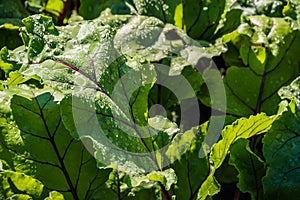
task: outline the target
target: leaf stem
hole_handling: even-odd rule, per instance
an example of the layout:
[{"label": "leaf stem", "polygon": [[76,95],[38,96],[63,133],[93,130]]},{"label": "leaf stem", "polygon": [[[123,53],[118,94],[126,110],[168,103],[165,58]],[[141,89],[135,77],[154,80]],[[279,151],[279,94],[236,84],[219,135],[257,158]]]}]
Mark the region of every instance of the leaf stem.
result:
[{"label": "leaf stem", "polygon": [[168,200],[172,200],[172,197],[171,196],[162,183],[159,182],[160,187],[163,194],[164,199]]}]

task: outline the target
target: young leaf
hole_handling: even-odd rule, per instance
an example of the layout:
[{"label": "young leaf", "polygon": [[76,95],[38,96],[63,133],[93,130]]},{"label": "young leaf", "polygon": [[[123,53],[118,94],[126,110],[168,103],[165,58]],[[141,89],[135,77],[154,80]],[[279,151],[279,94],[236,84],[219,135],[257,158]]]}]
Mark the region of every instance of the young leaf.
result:
[{"label": "young leaf", "polygon": [[65,199],[62,194],[58,193],[60,192],[53,191],[49,193],[49,197],[46,197],[45,200],[64,200]]},{"label": "young leaf", "polygon": [[221,140],[216,144],[214,146],[211,153],[210,158],[213,163],[214,168],[218,168],[221,165],[225,158],[228,153],[231,146],[234,142],[241,138],[245,138],[246,139],[252,137],[252,136],[261,134],[265,133],[271,128],[272,124],[276,118],[276,116],[270,117],[262,113],[255,116],[250,116],[250,118],[246,119],[247,118],[242,118],[238,120],[231,125],[226,127],[225,128],[222,133],[222,140]]},{"label": "young leaf", "polygon": [[149,176],[149,180],[156,181],[156,182],[160,182],[164,186],[166,190],[170,190],[171,186],[177,182],[177,178],[175,173],[173,169],[171,168],[166,170],[165,170],[161,172],[159,171],[150,173],[148,176]]},{"label": "young leaf", "polygon": [[26,194],[31,196],[35,198],[37,198],[41,197],[43,190],[43,184],[39,181],[29,176],[22,173],[21,173],[5,170],[6,171],[0,173],[0,183],[1,181],[0,189],[1,193],[5,195],[4,197],[6,198],[12,196],[12,194]]},{"label": "young leaf", "polygon": [[232,125],[225,127],[222,133],[222,139],[218,143],[213,146],[210,156],[210,160],[212,163],[212,169],[209,175],[202,185],[198,193],[198,198],[203,199],[211,195],[218,193],[220,188],[219,183],[215,179],[214,174],[217,168],[219,168],[225,159],[233,143],[239,139],[242,138],[246,139],[256,135],[262,134],[266,132],[271,128],[272,124],[277,117],[269,117],[264,114],[260,114],[255,116],[251,116],[247,120],[246,118],[242,118],[236,121]]}]

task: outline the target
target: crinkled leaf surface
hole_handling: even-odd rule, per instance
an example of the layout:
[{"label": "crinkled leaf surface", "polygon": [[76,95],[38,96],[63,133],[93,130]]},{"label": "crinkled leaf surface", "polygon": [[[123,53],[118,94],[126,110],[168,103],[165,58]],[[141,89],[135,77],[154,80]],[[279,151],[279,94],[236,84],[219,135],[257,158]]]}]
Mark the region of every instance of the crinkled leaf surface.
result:
[{"label": "crinkled leaf surface", "polygon": [[9,74],[9,72],[17,70],[20,68],[20,64],[18,64],[14,61],[11,61],[10,59],[10,55],[8,49],[5,47],[3,47],[0,52],[0,74],[1,80],[4,80],[8,78]]},{"label": "crinkled leaf surface", "polygon": [[1,184],[0,188],[1,194],[1,198],[7,198],[13,195],[14,194],[21,194],[23,193],[31,196],[32,197],[37,198],[41,197],[43,190],[43,184],[39,181],[29,176],[22,173],[15,172],[7,170],[6,170],[0,173],[0,180]]},{"label": "crinkled leaf surface", "polygon": [[239,1],[228,1],[231,2],[231,8],[239,9],[243,10],[244,14],[247,15],[264,15],[272,17],[282,17],[282,11],[285,5],[286,5],[286,1],[274,0],[276,1],[270,0],[258,0],[252,1],[246,0],[243,0]]},{"label": "crinkled leaf surface", "polygon": [[157,18],[158,18],[166,23],[174,23],[174,17],[177,7],[180,3],[182,1],[178,0],[173,0],[175,1],[169,0],[165,0],[161,1],[155,0],[132,0],[132,4],[138,13],[142,15],[153,16]]},{"label": "crinkled leaf surface", "polygon": [[[36,15],[22,21],[26,24],[23,37],[28,39],[28,47],[39,50],[34,52],[29,51],[28,56],[32,58],[37,62],[25,64],[24,62],[20,71],[27,77],[38,75],[46,85],[57,88],[66,94],[73,93],[73,99],[69,98],[62,102],[63,106],[63,121],[67,129],[72,132],[73,136],[89,136],[95,144],[93,148],[99,149],[96,156],[106,155],[107,151],[98,143],[104,138],[96,138],[97,128],[100,125],[105,135],[113,145],[131,152],[149,153],[160,148],[169,142],[171,135],[148,126],[148,95],[160,72],[156,70],[158,65],[144,63],[148,61],[158,61],[175,53],[180,57],[186,58],[191,64],[197,64],[198,59],[202,57],[212,57],[218,51],[212,48],[207,52],[205,48],[201,48],[181,31],[170,25],[164,26],[162,22],[152,17],[135,17],[121,16],[113,18],[114,22],[102,20],[102,18],[93,21],[71,26],[66,26],[56,30],[49,18]],[[180,101],[190,98],[194,95],[183,88]],[[86,127],[87,121],[96,113],[95,123]],[[76,115],[80,118],[73,118],[72,111],[76,106],[79,108]],[[35,40],[42,40],[42,44],[38,49],[34,45]],[[189,49],[184,49],[184,43],[195,45]],[[190,80],[196,82],[198,76],[194,73]],[[190,54],[197,52],[198,57],[194,60]],[[183,67],[179,66],[176,73],[183,71]],[[151,154],[151,160],[160,156]],[[148,58],[143,52],[151,51]],[[126,21],[130,21],[126,26],[120,25]],[[198,87],[204,82],[199,79]],[[84,108],[92,105],[92,108],[84,109]],[[141,136],[148,136],[141,140]],[[152,136],[157,133],[159,137]],[[118,153],[117,157],[123,155]],[[78,125],[80,130],[78,134]],[[108,159],[114,159],[104,156]]]},{"label": "crinkled leaf surface", "polygon": [[290,85],[285,87],[281,88],[278,92],[281,98],[284,99],[294,100],[299,108],[300,106],[300,77],[297,77]]}]

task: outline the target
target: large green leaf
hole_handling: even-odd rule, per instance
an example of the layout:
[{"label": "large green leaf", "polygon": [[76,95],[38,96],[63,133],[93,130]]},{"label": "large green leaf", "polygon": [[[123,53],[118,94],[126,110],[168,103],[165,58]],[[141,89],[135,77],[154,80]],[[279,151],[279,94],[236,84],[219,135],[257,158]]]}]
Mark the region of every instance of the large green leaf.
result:
[{"label": "large green leaf", "polygon": [[[53,96],[49,93],[45,93],[36,97],[33,91],[31,99],[18,96],[14,96],[11,101],[11,105],[14,118],[18,126],[21,131],[22,137],[27,154],[22,157],[33,162],[35,167],[35,174],[39,179],[48,189],[61,191],[67,199],[72,198],[77,199],[92,198],[100,187],[106,180],[110,170],[105,170],[101,171],[96,168],[96,164],[93,158],[79,140],[73,139],[64,126],[60,114],[60,107],[54,100]],[[9,149],[17,154],[19,149]],[[35,123],[27,123],[32,120]],[[100,198],[96,196],[94,198]]]},{"label": "large green leaf", "polygon": [[[26,27],[23,37],[26,45],[31,49],[37,48],[32,41],[36,39],[44,41],[36,52],[29,51],[27,58],[31,61],[33,57],[37,62],[30,64],[24,63],[20,71],[26,78],[37,74],[46,85],[57,88],[65,94],[73,93],[73,97],[77,96],[75,102],[65,100],[65,108],[62,112],[69,113],[62,116],[66,127],[74,136],[78,136],[77,126],[85,127],[80,135],[90,134],[93,129],[100,125],[106,135],[115,145],[134,152],[150,152],[166,144],[172,136],[156,130],[152,127],[148,128],[148,95],[154,83],[161,84],[168,83],[179,96],[179,102],[196,97],[196,94],[203,82],[199,73],[184,70],[185,64],[173,65],[171,69],[164,65],[156,64],[146,64],[150,61],[156,62],[174,55],[187,60],[188,65],[197,65],[200,58],[210,58],[214,55],[219,54],[218,50],[213,47],[203,48],[177,28],[171,25],[163,26],[162,22],[152,17],[138,16],[139,17],[119,16],[112,17],[113,21],[105,21],[104,16],[93,21],[57,29],[53,25],[49,18],[37,15],[23,20]],[[82,117],[74,120],[71,113],[73,107],[78,101],[78,107],[95,105],[94,109],[83,114],[84,108],[76,115]],[[85,124],[95,111],[97,118],[93,126],[86,127]],[[176,75],[168,79],[162,78],[158,79],[158,74],[168,74],[172,73]],[[211,76],[209,69],[206,75],[209,82],[218,83]],[[148,139],[143,140],[133,136],[142,136],[149,135]],[[188,86],[180,90],[173,84]],[[154,133],[159,133],[162,137],[152,137]],[[214,76],[219,76],[218,71],[214,71]],[[214,91],[219,94],[224,96],[224,92]],[[194,52],[198,52],[196,57],[192,56]],[[210,67],[210,63],[201,68]],[[121,25],[129,20],[128,25]],[[186,43],[192,46],[185,48]],[[186,126],[185,131],[192,127]],[[152,141],[156,139],[166,141]],[[180,73],[186,75],[180,77]],[[71,122],[75,120],[77,125]],[[131,143],[137,144],[132,147]],[[83,105],[79,101],[85,102]],[[185,123],[189,122],[186,118]],[[213,101],[222,101],[216,99]],[[189,85],[193,84],[194,88]]]},{"label": "large green leaf", "polygon": [[299,38],[300,30],[293,30],[291,22],[282,18],[271,18],[264,16],[253,16],[249,17],[249,25],[245,24],[241,25],[238,30],[228,35],[224,36],[224,41],[228,42],[229,50],[224,56],[225,62],[228,67],[224,81],[226,86],[227,100],[227,112],[236,116],[248,116],[255,113],[264,112],[270,115],[276,114],[280,100],[277,92],[281,87],[288,84],[298,76],[300,72],[300,60],[298,56],[298,47],[300,42]]},{"label": "large green leaf", "polygon": [[300,115],[299,108],[292,102],[285,112],[283,112],[279,119],[275,121],[272,127],[269,131],[265,136],[263,140],[264,147],[263,148],[263,152],[266,159],[267,169],[267,175],[263,178],[264,194],[264,199],[298,199],[300,192],[300,181],[299,177],[300,163],[299,157],[300,149],[299,145],[300,143]]},{"label": "large green leaf", "polygon": [[[63,140],[69,140],[80,137],[84,142],[85,147],[97,158],[99,167],[104,167],[116,162],[119,166],[114,170],[113,181],[105,183],[111,188],[99,187],[98,195],[106,193],[105,197],[113,199],[130,195],[154,195],[153,191],[161,191],[165,196],[169,196],[167,190],[177,181],[172,170],[162,170],[171,159],[173,163],[180,155],[170,151],[173,157],[166,157],[164,147],[169,144],[180,129],[165,116],[156,116],[148,112],[148,95],[154,83],[161,84],[167,82],[180,95],[179,102],[192,99],[203,83],[198,72],[191,67],[184,67],[199,64],[199,58],[210,58],[221,53],[212,46],[205,48],[189,38],[184,32],[171,25],[165,25],[160,21],[152,17],[139,16],[135,17],[123,16],[110,16],[110,18],[101,17],[93,21],[80,23],[60,28],[56,28],[48,17],[36,15],[23,20],[26,27],[23,31],[23,39],[28,50],[23,47],[9,53],[7,63],[16,62],[22,65],[21,71],[11,73],[7,84],[12,92],[14,85],[27,83],[28,79],[42,80],[45,87],[53,87],[67,97],[57,105],[50,96],[49,106],[56,110],[50,113],[60,112],[62,115],[53,115],[50,121],[54,123],[61,119],[62,132],[67,134]],[[195,198],[201,183],[197,180],[196,175],[200,175],[204,179],[206,173],[195,171],[195,176],[190,175],[192,193],[186,194],[177,191],[178,196]],[[204,70],[212,65],[205,61],[203,66],[199,66],[204,73],[208,81],[217,85],[221,83],[210,77],[220,77],[218,70]],[[19,97],[13,97],[25,106],[29,105],[38,111],[38,105],[34,104],[34,100],[47,98],[46,94],[29,96],[32,101]],[[193,166],[200,166],[207,170],[206,158],[201,159],[199,164],[197,158],[199,149],[202,144],[193,145]],[[178,143],[175,147],[183,149],[182,153],[190,147],[189,143],[193,143],[193,137],[186,140],[187,144]],[[31,144],[39,148],[42,142],[35,144],[36,140],[26,140],[25,147]],[[22,126],[29,127],[24,125],[29,118],[23,118],[23,124],[18,117],[16,120],[22,132]],[[49,187],[44,181],[55,182],[47,179],[42,173],[36,174],[44,184]],[[170,68],[159,63],[163,58],[167,61],[171,56],[172,64],[166,63]],[[178,166],[175,171],[183,177],[192,170],[192,166],[183,173],[179,172]],[[25,111],[13,104],[16,116]],[[30,156],[36,156],[42,160],[41,155],[36,152],[30,152]],[[182,166],[188,167],[189,163],[187,159],[182,160]],[[30,127],[30,132],[41,132],[34,126]],[[178,84],[181,88],[183,83],[190,87],[186,89],[179,90]],[[149,174],[145,172],[158,169],[164,172],[153,172]],[[185,126],[181,124],[187,131],[193,124]],[[41,46],[36,46],[38,41],[42,41]],[[224,92],[213,91],[224,96]],[[183,134],[195,133],[191,130]],[[51,155],[55,156],[55,152],[47,152]],[[179,76],[183,81],[177,81]],[[180,187],[186,183],[180,182]],[[183,58],[188,61],[182,63]],[[222,101],[217,98],[213,101]],[[164,75],[159,78],[157,74]],[[122,24],[128,22],[127,26]],[[99,131],[100,126],[103,132]],[[188,117],[185,122],[189,121]]]},{"label": "large green leaf", "polygon": [[[42,199],[43,195],[44,197],[47,190],[41,182],[34,178],[23,173],[11,171],[9,170],[4,170],[2,167],[2,163],[0,160],[0,198],[3,199],[34,199]],[[63,195],[56,191],[52,191],[46,199],[50,199],[54,198],[56,199],[63,200],[64,199]]]}]

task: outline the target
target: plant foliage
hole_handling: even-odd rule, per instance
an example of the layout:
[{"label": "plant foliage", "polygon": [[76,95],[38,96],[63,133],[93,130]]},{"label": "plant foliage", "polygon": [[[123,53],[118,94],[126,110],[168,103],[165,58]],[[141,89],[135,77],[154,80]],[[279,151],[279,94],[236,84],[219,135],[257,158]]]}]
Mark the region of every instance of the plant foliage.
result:
[{"label": "plant foliage", "polygon": [[196,0],[130,0],[126,1],[48,0],[10,1],[0,1],[0,26],[0,199],[44,199],[49,200],[76,199],[226,199],[298,199],[300,192],[300,75],[300,57],[297,52],[300,42],[300,2],[296,0],[266,1]]}]

